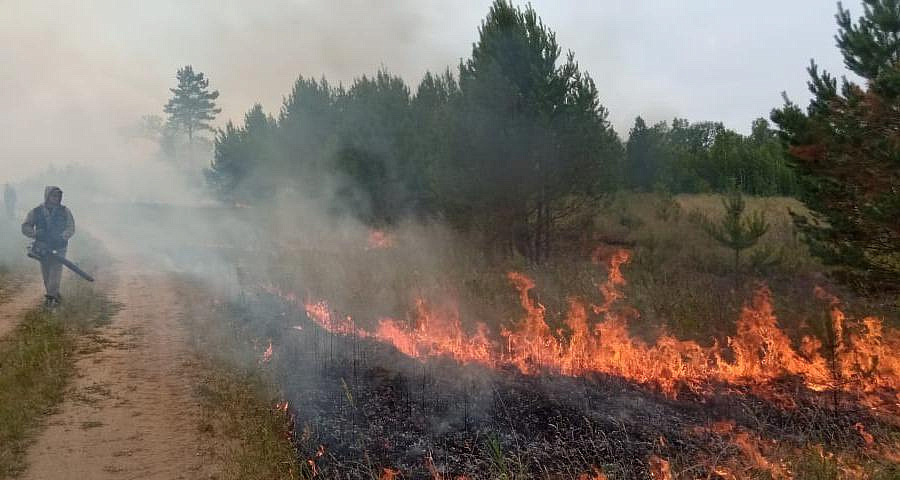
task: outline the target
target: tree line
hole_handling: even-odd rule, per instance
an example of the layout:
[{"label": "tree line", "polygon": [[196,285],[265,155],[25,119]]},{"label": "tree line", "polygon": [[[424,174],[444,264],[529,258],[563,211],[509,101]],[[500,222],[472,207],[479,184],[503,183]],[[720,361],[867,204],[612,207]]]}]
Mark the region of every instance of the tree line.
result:
[{"label": "tree line", "polygon": [[486,244],[509,250],[515,244],[528,246],[526,256],[536,262],[548,257],[555,223],[575,203],[624,188],[643,191],[664,190],[672,193],[721,191],[734,186],[751,194],[792,194],[797,184],[775,133],[764,119],[757,120],[749,137],[712,122],[690,123],[682,118],[649,126],[639,117],[624,142],[611,126],[593,78],[580,67],[571,51],[563,55],[554,32],[544,25],[532,7],[519,8],[504,0],[495,0],[481,26],[470,56],[452,70],[426,74],[413,91],[403,79],[384,70],[357,78],[348,87],[330,84],[326,79],[298,78],[277,115],[267,115],[259,104],[249,109],[241,125],[230,123],[216,135],[214,160],[206,175],[210,184],[224,200],[253,204],[290,189],[329,199],[330,208],[354,214],[374,225],[386,225],[411,216],[444,219],[461,230],[481,233]]}]

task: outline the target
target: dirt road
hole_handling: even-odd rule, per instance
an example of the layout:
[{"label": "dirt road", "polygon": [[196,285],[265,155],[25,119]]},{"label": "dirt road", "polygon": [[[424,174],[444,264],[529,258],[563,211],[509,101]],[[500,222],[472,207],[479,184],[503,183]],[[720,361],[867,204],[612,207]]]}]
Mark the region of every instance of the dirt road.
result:
[{"label": "dirt road", "polygon": [[179,320],[181,312],[176,293],[164,273],[150,273],[133,265],[121,264],[116,268],[115,279],[106,286],[112,300],[122,305],[108,326],[101,328],[96,334],[83,338],[76,364],[76,377],[60,409],[48,418],[47,425],[40,433],[28,456],[28,469],[23,478],[36,480],[53,479],[101,480],[108,479],[190,479],[217,478],[219,470],[209,437],[199,429],[200,405],[195,393],[198,373],[194,358],[186,342],[186,333]]}]

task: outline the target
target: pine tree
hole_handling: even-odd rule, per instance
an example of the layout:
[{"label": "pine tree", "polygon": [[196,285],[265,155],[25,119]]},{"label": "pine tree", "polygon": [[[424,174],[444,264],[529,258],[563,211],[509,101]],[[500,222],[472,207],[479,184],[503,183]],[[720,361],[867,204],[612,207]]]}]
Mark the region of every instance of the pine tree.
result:
[{"label": "pine tree", "polygon": [[208,184],[223,200],[247,202],[270,197],[276,189],[275,182],[282,181],[275,151],[274,133],[276,126],[275,119],[265,114],[260,104],[256,104],[245,114],[243,126],[237,127],[229,120],[224,130],[218,131],[214,143],[214,156],[210,166],[205,172]]},{"label": "pine tree", "polygon": [[771,114],[803,180],[803,200],[815,213],[811,215],[795,215],[796,224],[805,234],[813,251],[828,263],[840,266],[838,272],[857,287],[869,289],[897,289],[900,285],[900,193],[900,0],[863,0],[864,14],[854,23],[848,11],[838,4],[836,40],[847,68],[865,80],[864,87],[844,78],[838,85],[838,79],[811,62],[808,71],[810,78],[808,85],[813,97],[805,111],[785,97],[785,105]]},{"label": "pine tree", "polygon": [[191,64],[177,70],[176,77],[178,81],[177,87],[169,90],[174,94],[164,107],[164,111],[169,115],[168,122],[174,128],[187,134],[189,144],[193,144],[194,134],[199,131],[204,130],[214,131],[210,123],[222,109],[216,107],[215,101],[220,93],[216,90],[209,92],[209,81],[202,72],[195,73]]},{"label": "pine tree", "polygon": [[625,148],[625,179],[629,187],[641,191],[650,191],[666,181],[670,149],[667,141],[668,127],[665,122],[660,122],[649,127],[639,115],[630,131]]},{"label": "pine tree", "polygon": [[705,231],[714,239],[734,252],[734,268],[736,275],[739,271],[740,265],[740,255],[742,251],[755,245],[762,236],[768,231],[769,227],[762,212],[757,210],[744,219],[744,212],[746,205],[740,190],[734,188],[723,201],[723,206],[725,210],[725,215],[719,223],[714,223],[706,219],[702,225]]},{"label": "pine tree", "polygon": [[530,244],[528,248],[516,248],[535,263],[548,258],[559,200],[567,195],[594,195],[600,188],[604,171],[619,152],[619,142],[607,120],[607,110],[599,104],[596,86],[590,76],[580,70],[571,53],[561,61],[561,49],[553,32],[545,26],[532,7],[518,8],[506,0],[495,0],[480,28],[478,41],[473,45],[471,57],[460,64],[458,97],[453,103],[453,144],[440,169],[442,178],[456,177],[463,181],[442,181],[437,184],[438,194],[455,218],[465,219],[469,227],[485,232],[485,241],[491,249],[511,252],[513,245]]}]

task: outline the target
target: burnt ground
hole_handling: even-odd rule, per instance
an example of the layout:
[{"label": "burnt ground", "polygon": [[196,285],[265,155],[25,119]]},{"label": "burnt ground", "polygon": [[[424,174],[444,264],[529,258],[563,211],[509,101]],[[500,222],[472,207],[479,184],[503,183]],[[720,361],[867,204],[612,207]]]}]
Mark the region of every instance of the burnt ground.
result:
[{"label": "burnt ground", "polygon": [[550,374],[526,376],[511,368],[497,370],[436,357],[421,362],[377,341],[328,333],[306,318],[306,314],[266,294],[243,298],[236,312],[259,338],[272,340],[274,355],[264,366],[280,386],[295,418],[295,441],[301,461],[319,478],[378,478],[388,467],[400,478],[574,478],[599,468],[611,478],[662,478],[657,457],[667,460],[674,478],[779,478],[791,469],[778,459],[819,445],[831,452],[875,454],[865,435],[875,435],[875,445],[898,434],[897,417],[859,406],[852,398],[810,391],[797,379],[784,379],[770,389],[778,394],[760,398],[747,389],[713,384],[703,394],[685,391],[673,400],[650,388],[609,376],[571,377]]}]

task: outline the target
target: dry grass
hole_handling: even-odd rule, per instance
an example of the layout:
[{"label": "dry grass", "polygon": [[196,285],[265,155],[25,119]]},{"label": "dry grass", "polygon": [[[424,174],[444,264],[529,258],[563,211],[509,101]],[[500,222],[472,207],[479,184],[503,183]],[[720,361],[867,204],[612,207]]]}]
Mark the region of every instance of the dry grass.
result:
[{"label": "dry grass", "polygon": [[223,478],[239,480],[295,479],[298,468],[295,452],[290,442],[290,419],[287,413],[273,407],[277,398],[271,383],[258,373],[237,370],[211,362],[206,362],[202,383],[198,386],[203,412],[201,423],[201,431],[229,441],[218,444],[224,464]]},{"label": "dry grass", "polygon": [[[516,292],[505,276],[509,270],[522,271],[535,279],[534,299],[544,305],[551,330],[566,335],[565,317],[570,296],[596,303],[601,299],[598,287],[607,275],[604,267],[590,263],[590,251],[604,243],[624,246],[632,251],[632,261],[624,266],[626,302],[641,313],[629,326],[633,333],[651,342],[664,333],[708,344],[732,334],[741,309],[761,282],[767,284],[772,292],[779,323],[795,339],[811,333],[826,319],[827,306],[814,298],[813,287],[822,285],[843,299],[849,317],[858,318],[862,313],[882,315],[889,324],[896,321],[896,312],[872,310],[871,305],[829,281],[824,267],[811,255],[792,225],[787,209],[803,211],[802,205],[789,198],[747,198],[748,211],[763,210],[771,227],[757,246],[743,253],[740,271],[734,272],[732,253],[712,240],[700,226],[699,218],[722,216],[721,197],[712,195],[667,197],[653,194],[622,194],[570,213],[562,222],[552,261],[531,266],[521,258],[493,259],[467,239],[436,226],[403,226],[394,234],[392,249],[367,249],[365,231],[329,237],[328,233],[300,230],[302,238],[270,256],[263,267],[256,266],[261,257],[243,258],[241,280],[249,293],[269,281],[305,300],[327,300],[334,316],[352,315],[357,325],[370,330],[380,316],[402,320],[415,318],[415,298],[423,298],[433,306],[457,306],[464,326],[484,321],[496,332],[519,322],[524,315]],[[218,328],[198,337],[208,351],[220,344],[230,345],[220,354],[236,365],[255,365],[267,338],[278,338],[295,323],[292,312],[274,308],[255,318],[221,315]],[[832,462],[864,469],[869,478],[890,478],[893,466],[875,463],[849,446],[845,458],[818,462],[805,451],[789,451],[780,456],[793,470],[811,478],[828,478]],[[493,478],[515,478],[519,461],[508,447],[486,440],[472,447],[491,460]],[[692,478],[691,462],[676,455],[671,457],[677,478]],[[354,458],[360,470],[379,473],[366,458]],[[259,412],[265,412],[273,400],[264,387]],[[246,336],[243,350],[234,348],[235,340]],[[797,434],[818,441],[813,430]],[[214,394],[211,406],[226,402]],[[610,478],[625,478],[609,467]],[[255,337],[258,350],[245,348]],[[755,478],[767,478],[766,472],[751,472]],[[361,402],[362,393],[353,389],[353,398]],[[289,376],[304,376],[304,372],[290,372]],[[314,451],[318,443],[312,442],[307,450]],[[286,379],[286,388],[297,388]]]},{"label": "dry grass", "polygon": [[[620,244],[633,251],[631,262],[625,266],[627,301],[641,311],[640,319],[631,326],[635,332],[650,340],[664,332],[705,343],[730,333],[743,305],[762,281],[773,291],[777,309],[789,328],[816,322],[824,307],[813,301],[812,290],[818,284],[849,300],[849,293],[827,281],[822,265],[812,257],[791,223],[787,209],[802,210],[802,205],[790,198],[747,198],[748,210],[762,209],[771,228],[756,246],[743,253],[740,272],[734,272],[732,252],[713,241],[698,224],[701,216],[715,219],[723,214],[720,196],[706,195],[668,198],[652,194],[621,194],[571,213],[562,221],[554,258],[543,265],[530,265],[521,258],[491,259],[465,239],[436,227],[402,227],[395,236],[393,249],[367,250],[364,236],[332,242],[322,249],[303,248],[279,252],[260,277],[310,300],[326,299],[336,312],[352,315],[359,325],[370,328],[380,315],[400,319],[411,317],[417,297],[437,305],[449,304],[458,308],[464,325],[481,321],[498,331],[519,321],[522,313],[516,292],[505,276],[508,271],[521,271],[534,278],[537,286],[532,293],[546,308],[551,328],[562,328],[570,296],[593,302],[601,299],[596,286],[604,280],[605,268],[590,263],[590,251],[605,243]],[[861,306],[855,313],[850,301],[851,313],[884,314]]]},{"label": "dry grass", "polygon": [[[279,252],[256,281],[269,281],[308,300],[325,299],[338,316],[352,315],[357,324],[368,329],[380,315],[401,319],[414,317],[413,302],[419,296],[434,304],[457,305],[464,325],[483,321],[496,331],[520,321],[523,313],[515,291],[504,275],[511,270],[523,271],[536,280],[535,299],[543,305],[552,331],[567,332],[563,321],[570,296],[593,302],[601,299],[597,287],[605,279],[605,269],[589,262],[589,252],[603,243],[624,246],[632,251],[632,260],[624,266],[626,302],[641,313],[629,326],[633,333],[651,342],[664,333],[708,344],[734,334],[735,323],[754,290],[764,283],[771,290],[778,322],[795,341],[805,335],[824,336],[828,306],[814,297],[813,290],[818,285],[839,296],[850,319],[872,314],[884,318],[887,325],[898,325],[898,310],[856,296],[828,279],[826,268],[811,255],[795,229],[788,211],[804,212],[804,206],[792,198],[746,198],[748,212],[763,211],[771,228],[756,246],[743,253],[739,271],[734,270],[732,253],[709,237],[700,225],[702,218],[716,219],[724,213],[720,195],[701,195],[670,197],[652,194],[624,194],[608,198],[573,213],[563,221],[555,257],[544,265],[528,265],[522,258],[488,259],[464,240],[438,228],[403,227],[394,239],[394,247],[384,250],[366,249],[364,237],[331,243],[323,250],[304,248]],[[862,469],[865,478],[897,478],[897,466],[875,462],[858,451],[849,452],[840,461],[828,458],[818,461],[806,451],[784,453],[782,457],[801,478],[832,478],[833,464]],[[514,463],[496,449],[496,475],[510,477],[509,466]],[[767,478],[764,472],[753,478]]]},{"label": "dry grass", "polygon": [[792,224],[788,209],[803,210],[802,204],[790,198],[747,198],[747,212],[762,211],[770,227],[757,245],[743,252],[739,271],[734,270],[732,252],[711,239],[701,227],[703,219],[716,220],[723,215],[721,196],[707,195],[680,196],[673,199],[658,195],[632,195],[616,197],[595,216],[594,231],[622,239],[634,245],[632,261],[623,269],[629,283],[626,289],[628,301],[641,311],[641,319],[632,327],[651,338],[665,331],[680,337],[706,342],[729,334],[741,308],[757,286],[764,282],[772,289],[778,312],[788,328],[798,327],[821,314],[823,308],[812,300],[813,287],[819,284],[844,294],[841,288],[829,284],[821,264],[813,258]]},{"label": "dry grass", "polygon": [[24,470],[24,457],[33,434],[39,427],[43,418],[48,414],[62,401],[65,390],[73,373],[76,350],[76,337],[108,321],[115,307],[94,289],[80,285],[72,291],[65,292],[67,300],[59,310],[52,311],[36,308],[26,313],[21,323],[7,336],[0,340],[0,478],[14,477]]},{"label": "dry grass", "polygon": [[250,338],[226,306],[214,302],[196,285],[185,279],[179,279],[180,289],[190,301],[186,301],[184,322],[189,330],[193,346],[200,357],[201,382],[197,387],[202,407],[201,430],[215,440],[215,449],[223,464],[223,478],[239,480],[295,479],[300,471],[291,439],[291,421],[288,413],[274,407],[280,397],[273,383],[257,365],[258,353],[248,341]]}]

